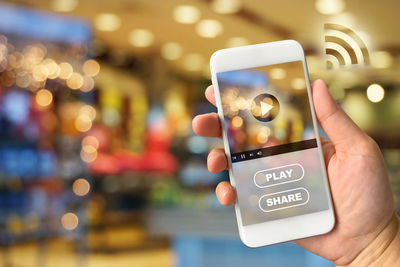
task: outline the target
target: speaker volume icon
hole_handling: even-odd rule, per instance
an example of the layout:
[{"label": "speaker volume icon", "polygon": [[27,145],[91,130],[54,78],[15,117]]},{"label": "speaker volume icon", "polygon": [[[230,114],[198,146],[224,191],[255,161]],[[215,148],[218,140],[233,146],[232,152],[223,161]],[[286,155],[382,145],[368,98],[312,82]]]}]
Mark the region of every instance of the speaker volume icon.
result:
[{"label": "speaker volume icon", "polygon": [[324,24],[325,38],[325,44],[326,60],[327,68],[330,69],[344,66],[359,65],[368,65],[370,62],[370,58],[368,50],[365,44],[361,38],[352,30],[348,28],[338,24]]}]

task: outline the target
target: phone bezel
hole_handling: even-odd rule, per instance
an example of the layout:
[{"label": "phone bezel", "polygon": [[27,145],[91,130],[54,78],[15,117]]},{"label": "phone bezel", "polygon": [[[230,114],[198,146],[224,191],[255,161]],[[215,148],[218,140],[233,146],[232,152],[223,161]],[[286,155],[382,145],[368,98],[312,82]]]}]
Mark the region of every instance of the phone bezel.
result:
[{"label": "phone bezel", "polygon": [[291,40],[281,41],[247,46],[218,50],[211,56],[210,63],[212,81],[214,88],[217,107],[222,129],[222,134],[225,151],[228,161],[230,180],[233,187],[235,187],[234,177],[231,171],[232,165],[228,140],[225,125],[216,73],[220,72],[252,68],[295,61],[302,61],[303,65],[314,129],[316,129],[315,133],[320,161],[323,171],[323,178],[329,204],[329,209],[324,211],[313,213],[245,226],[243,226],[240,213],[239,205],[235,203],[235,211],[241,240],[247,247],[258,247],[313,236],[323,234],[332,230],[335,224],[335,220],[332,203],[321,146],[319,133],[311,95],[311,89],[307,67],[303,48],[297,41]]}]

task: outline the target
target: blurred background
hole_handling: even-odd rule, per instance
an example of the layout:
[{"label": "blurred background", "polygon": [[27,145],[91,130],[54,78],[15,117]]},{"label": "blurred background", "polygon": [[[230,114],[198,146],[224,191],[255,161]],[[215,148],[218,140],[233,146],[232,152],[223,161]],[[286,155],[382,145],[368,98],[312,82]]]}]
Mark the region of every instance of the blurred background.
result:
[{"label": "blurred background", "polygon": [[[213,51],[224,48],[292,38],[299,41],[305,48],[311,81],[321,77],[328,83],[331,93],[358,125],[374,138],[381,147],[389,172],[398,212],[400,208],[400,43],[399,19],[400,2],[396,0],[369,1],[361,0],[273,1],[251,0],[146,0],[20,0],[0,2],[0,266],[278,266],[334,266],[330,263],[290,243],[255,249],[246,248],[239,240],[233,208],[219,206],[214,193],[215,184],[228,178],[227,173],[209,174],[206,167],[206,156],[209,149],[222,146],[221,140],[196,137],[191,130],[191,118],[197,114],[216,110],[204,99],[204,89],[211,83],[208,62]],[[337,23],[354,29],[368,46],[371,58],[371,65],[327,70],[324,52],[324,23]],[[292,80],[292,87],[299,90],[302,86]],[[280,72],[278,76],[283,80],[287,74]]]}]

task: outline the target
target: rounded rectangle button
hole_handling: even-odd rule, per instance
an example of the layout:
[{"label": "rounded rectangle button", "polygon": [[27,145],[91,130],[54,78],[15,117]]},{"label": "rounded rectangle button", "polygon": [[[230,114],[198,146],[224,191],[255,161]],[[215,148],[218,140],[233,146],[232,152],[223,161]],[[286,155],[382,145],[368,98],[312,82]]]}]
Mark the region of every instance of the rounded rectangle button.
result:
[{"label": "rounded rectangle button", "polygon": [[263,170],[256,172],[253,179],[256,186],[260,188],[263,188],[286,183],[293,182],[301,180],[304,176],[304,167],[297,163],[287,165]]},{"label": "rounded rectangle button", "polygon": [[264,195],[259,199],[259,206],[261,210],[265,212],[269,212],[299,206],[307,204],[309,200],[309,192],[304,188],[298,188],[275,193]]}]

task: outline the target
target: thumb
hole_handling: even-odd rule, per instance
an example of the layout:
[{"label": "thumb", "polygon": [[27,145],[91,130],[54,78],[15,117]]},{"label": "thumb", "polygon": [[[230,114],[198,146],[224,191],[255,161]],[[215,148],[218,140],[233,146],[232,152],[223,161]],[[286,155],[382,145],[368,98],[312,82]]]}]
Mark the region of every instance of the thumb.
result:
[{"label": "thumb", "polygon": [[326,85],[322,80],[317,80],[313,83],[312,92],[313,100],[316,116],[321,126],[334,145],[336,150],[341,147],[345,148],[346,150],[351,149],[355,143],[366,136],[364,132],[357,126],[335,101],[330,94]]}]

